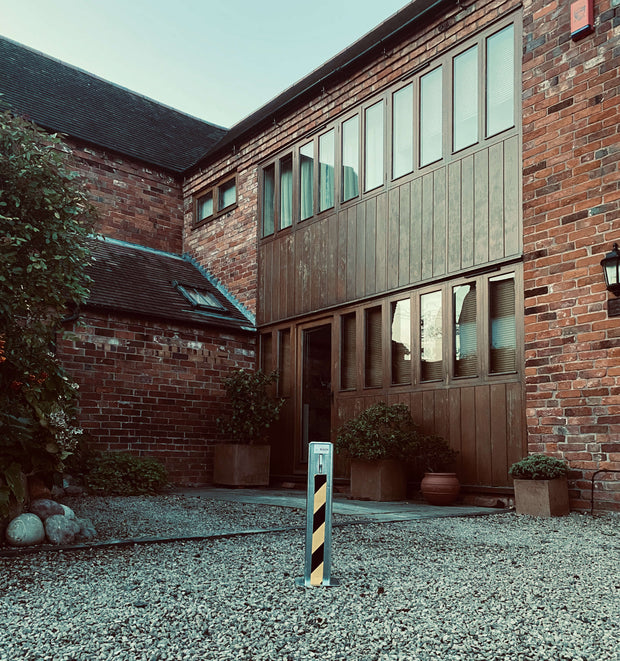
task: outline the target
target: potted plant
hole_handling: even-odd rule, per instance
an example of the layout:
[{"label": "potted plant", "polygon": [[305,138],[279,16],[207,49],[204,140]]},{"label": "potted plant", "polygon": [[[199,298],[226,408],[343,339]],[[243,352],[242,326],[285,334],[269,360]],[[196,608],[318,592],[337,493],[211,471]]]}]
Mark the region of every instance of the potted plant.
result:
[{"label": "potted plant", "polygon": [[542,454],[533,454],[515,463],[510,467],[509,472],[514,481],[515,497],[515,505],[517,513],[540,517],[561,516],[570,514],[567,480],[568,465],[560,459]]},{"label": "potted plant", "polygon": [[224,416],[217,420],[221,430],[230,438],[232,442],[216,445],[214,451],[214,483],[230,486],[265,486],[269,484],[270,449],[268,435],[272,423],[277,420],[285,399],[274,397],[269,388],[279,379],[277,372],[265,373],[261,370],[253,371],[239,369],[234,371],[225,379],[224,384],[229,405]]},{"label": "potted plant", "polygon": [[457,500],[460,490],[460,483],[456,473],[451,470],[458,453],[452,449],[444,438],[436,435],[424,435],[419,437],[413,462],[415,474],[422,475],[420,486],[423,497],[431,505],[449,505]]},{"label": "potted plant", "polygon": [[336,450],[351,459],[351,498],[384,501],[403,500],[406,496],[406,460],[412,456],[420,433],[414,424],[407,406],[403,404],[388,405],[383,401],[370,407],[354,418],[348,421],[338,430],[336,438]]}]

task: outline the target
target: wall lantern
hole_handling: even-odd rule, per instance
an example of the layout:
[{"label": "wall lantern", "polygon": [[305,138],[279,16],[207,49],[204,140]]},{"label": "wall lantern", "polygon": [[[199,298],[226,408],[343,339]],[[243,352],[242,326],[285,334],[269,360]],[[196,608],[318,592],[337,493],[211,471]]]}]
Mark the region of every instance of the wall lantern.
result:
[{"label": "wall lantern", "polygon": [[605,258],[600,263],[603,268],[607,290],[611,292],[616,296],[620,296],[620,252],[618,248],[618,243],[614,243],[612,251],[606,254]]}]

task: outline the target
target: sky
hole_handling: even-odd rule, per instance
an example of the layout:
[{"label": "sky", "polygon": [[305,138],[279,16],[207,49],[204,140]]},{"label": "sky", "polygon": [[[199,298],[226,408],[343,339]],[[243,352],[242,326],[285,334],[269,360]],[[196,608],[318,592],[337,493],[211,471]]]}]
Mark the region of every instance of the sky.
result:
[{"label": "sky", "polygon": [[4,36],[172,107],[220,126],[230,127],[351,44],[407,4],[407,0],[209,0],[0,0],[0,34]]}]

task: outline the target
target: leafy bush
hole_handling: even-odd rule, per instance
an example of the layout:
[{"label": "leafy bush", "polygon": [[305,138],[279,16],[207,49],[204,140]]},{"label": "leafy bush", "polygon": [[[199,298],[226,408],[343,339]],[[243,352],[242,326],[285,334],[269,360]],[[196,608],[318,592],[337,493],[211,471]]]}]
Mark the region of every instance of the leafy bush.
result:
[{"label": "leafy bush", "polygon": [[265,373],[261,370],[251,371],[241,369],[233,371],[225,380],[224,384],[228,401],[230,405],[226,413],[218,422],[222,430],[236,442],[249,444],[266,442],[269,428],[273,422],[277,420],[285,399],[273,396],[269,389],[278,379],[278,372]]},{"label": "leafy bush", "polygon": [[168,483],[165,468],[156,459],[148,457],[138,457],[127,453],[109,452],[103,452],[90,457],[88,461],[88,471],[84,477],[85,483],[88,489],[97,494],[114,495],[131,495],[154,494]]},{"label": "leafy bush", "polygon": [[66,149],[59,138],[47,134],[29,122],[4,111],[0,116],[0,246],[0,428],[3,449],[0,455],[0,515],[6,512],[11,494],[19,501],[24,497],[21,475],[43,474],[47,476],[62,469],[63,460],[75,449],[81,430],[75,426],[77,384],[72,383],[50,350],[53,345],[67,311],[67,301],[78,303],[87,299],[90,280],[86,274],[89,258],[87,240],[92,233],[96,217],[85,188],[78,179]]},{"label": "leafy bush", "polygon": [[414,458],[412,462],[413,466],[413,471],[416,477],[422,477],[423,473],[428,472],[449,472],[459,452],[452,449],[444,438],[436,435],[421,435],[418,439]]},{"label": "leafy bush", "polygon": [[513,464],[509,469],[509,473],[512,478],[517,479],[542,480],[560,478],[566,476],[568,468],[565,462],[556,458],[541,454],[533,454]]},{"label": "leafy bush", "polygon": [[421,435],[411,417],[408,407],[403,404],[397,404],[389,405],[384,402],[379,402],[364,411],[356,417],[345,422],[337,432],[336,441],[336,450],[351,458],[368,460],[385,459],[409,459],[414,453]]}]

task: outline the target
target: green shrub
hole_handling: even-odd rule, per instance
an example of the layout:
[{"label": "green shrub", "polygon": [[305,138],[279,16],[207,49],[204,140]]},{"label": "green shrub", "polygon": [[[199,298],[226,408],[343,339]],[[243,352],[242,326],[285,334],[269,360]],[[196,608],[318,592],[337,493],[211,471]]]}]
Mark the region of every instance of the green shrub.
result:
[{"label": "green shrub", "polygon": [[85,483],[88,489],[97,494],[114,495],[138,495],[155,493],[166,485],[168,481],[165,469],[161,463],[152,457],[138,457],[127,453],[109,452],[104,452],[91,457],[88,462],[88,471],[84,477]]},{"label": "green shrub", "polygon": [[568,468],[566,463],[556,458],[541,454],[533,454],[515,463],[510,467],[509,472],[510,476],[515,479],[522,479],[539,480],[560,478],[566,476]]}]

